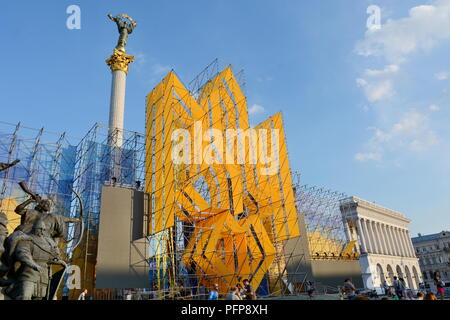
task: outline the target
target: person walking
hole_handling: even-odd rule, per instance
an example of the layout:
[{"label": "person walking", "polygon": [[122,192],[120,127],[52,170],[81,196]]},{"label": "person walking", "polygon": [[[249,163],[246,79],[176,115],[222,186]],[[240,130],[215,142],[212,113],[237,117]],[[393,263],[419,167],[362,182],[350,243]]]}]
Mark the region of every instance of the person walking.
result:
[{"label": "person walking", "polygon": [[256,295],[253,288],[250,284],[249,280],[248,279],[244,279],[243,281],[245,293],[245,300],[256,300]]},{"label": "person walking", "polygon": [[350,278],[346,278],[348,279],[345,279],[343,287],[344,294],[345,294],[348,300],[352,300],[356,298],[356,288],[352,282]]},{"label": "person walking", "polygon": [[394,279],[393,283],[396,295],[400,298],[402,297],[401,290],[402,292],[402,285],[400,280],[395,276],[394,275]]},{"label": "person walking", "polygon": [[83,291],[82,291],[78,298],[78,300],[86,300],[86,296],[88,292],[88,290],[86,289]]},{"label": "person walking", "polygon": [[218,300],[219,296],[218,289],[219,287],[217,283],[216,283],[213,285],[213,289],[210,291],[209,295],[208,300]]},{"label": "person walking", "polygon": [[315,291],[315,287],[313,282],[311,281],[307,281],[306,284],[305,288],[310,300],[313,299]]},{"label": "person walking", "polygon": [[436,271],[434,274],[434,275],[433,279],[437,289],[437,295],[439,296],[440,300],[444,300],[445,294],[445,284],[440,275],[440,272]]}]

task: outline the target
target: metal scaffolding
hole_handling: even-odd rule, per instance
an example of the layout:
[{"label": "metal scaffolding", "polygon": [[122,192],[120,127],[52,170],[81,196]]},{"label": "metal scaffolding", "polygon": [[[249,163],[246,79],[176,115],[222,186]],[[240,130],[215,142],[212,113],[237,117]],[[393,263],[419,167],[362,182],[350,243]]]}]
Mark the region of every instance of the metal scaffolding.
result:
[{"label": "metal scaffolding", "polygon": [[343,251],[349,243],[349,239],[346,236],[340,208],[340,200],[347,197],[344,193],[338,192],[315,186],[301,185],[299,179],[299,174],[293,174],[298,177],[293,179],[298,182],[295,186],[296,192],[296,201],[298,212],[304,218],[309,246],[311,259],[323,259],[334,260],[346,258],[341,256]]},{"label": "metal scaffolding", "polygon": [[[151,276],[152,285],[163,296],[174,294],[181,286],[195,297],[202,297],[213,283],[218,283],[222,293],[228,292],[229,288],[246,278],[264,295],[284,292],[288,286],[286,274],[286,255],[284,251],[284,241],[298,236],[297,218],[281,113],[275,114],[254,128],[250,128],[245,96],[241,88],[244,81],[243,72],[233,73],[230,66],[220,70],[216,59],[185,87],[173,70],[147,95],[146,158],[146,190],[149,194],[151,213],[149,226],[151,263],[154,267]],[[171,157],[174,153],[173,132],[179,130],[194,135],[199,124],[224,136],[228,129],[235,130],[242,139],[245,130],[265,132],[272,145],[260,151],[261,161],[257,163],[206,163],[203,158],[197,163],[175,163]],[[250,160],[250,153],[255,152],[256,144],[248,145],[246,149],[241,142],[236,142],[236,150]],[[202,145],[217,151],[219,140],[206,141],[201,135]],[[188,148],[194,145],[195,136],[179,154],[186,155],[199,155],[198,151],[189,152]],[[267,174],[267,164],[279,160],[273,172]],[[269,160],[268,149],[279,157]]]},{"label": "metal scaffolding", "polygon": [[52,213],[74,217],[79,217],[79,203],[71,192],[72,187],[81,197],[84,204],[85,233],[80,245],[72,252],[72,243],[69,239],[78,239],[80,230],[79,224],[70,225],[68,235],[65,244],[70,262],[79,266],[82,273],[82,286],[92,290],[94,286],[100,207],[102,185],[113,184],[118,187],[142,190],[145,184],[144,162],[145,152],[145,140],[143,135],[135,132],[123,131],[123,142],[121,147],[110,147],[116,145],[110,136],[118,136],[108,134],[108,128],[96,123],[82,139],[68,137],[65,133],[57,134],[40,129],[35,129],[23,126],[0,122],[0,162],[9,163],[16,159],[20,160],[19,164],[0,173],[0,209],[7,214],[9,221],[8,228],[11,233],[20,222],[20,217],[14,213],[15,207],[29,197],[18,186],[19,181],[25,181],[31,190],[52,201]]},{"label": "metal scaffolding", "polygon": [[19,223],[21,218],[13,213],[16,206],[29,197],[18,186],[19,181],[25,181],[31,190],[51,200],[52,204],[52,212],[70,217],[72,195],[70,189],[73,183],[73,176],[76,159],[76,151],[75,138],[69,138],[65,133],[57,134],[40,129],[35,129],[24,126],[19,123],[15,125],[0,121],[0,162],[9,163],[16,159],[21,159],[19,164],[0,173],[0,209],[6,213],[10,221],[9,226],[11,232]]},{"label": "metal scaffolding", "polygon": [[[278,149],[280,163],[275,174],[267,175],[259,174],[260,170],[266,168],[266,164],[214,164],[176,165],[168,158],[172,150],[171,129],[182,128],[192,131],[196,121],[201,121],[207,128],[234,129],[250,129],[245,96],[241,88],[245,85],[243,70],[233,75],[230,66],[220,71],[218,59],[214,61],[185,87],[173,71],[147,96],[147,126],[145,135],[122,130],[120,148],[114,140],[119,135],[96,123],[81,140],[70,138],[65,134],[59,135],[36,129],[0,122],[0,162],[10,162],[15,159],[22,160],[18,165],[0,174],[1,210],[8,211],[12,217],[15,206],[26,198],[16,183],[25,180],[32,190],[51,199],[56,213],[74,217],[79,216],[79,203],[71,193],[71,187],[79,194],[84,204],[85,232],[79,246],[72,252],[70,242],[68,248],[70,262],[81,267],[82,288],[95,292],[95,273],[102,186],[107,185],[144,191],[149,194],[150,219],[148,236],[150,255],[149,289],[154,289],[154,298],[175,298],[182,295],[200,299],[205,297],[211,283],[220,282],[222,293],[245,278],[250,279],[261,295],[276,295],[293,293],[293,289],[288,281],[286,268],[293,256],[285,253],[285,242],[307,236],[312,259],[338,259],[347,242],[339,209],[339,200],[345,198],[344,194],[315,187],[301,186],[299,173],[291,173],[281,113],[277,114],[254,127],[259,130],[279,130],[281,147],[274,148],[272,135],[270,149]],[[299,214],[305,219],[306,235],[299,234],[297,222]],[[71,225],[68,238],[76,238],[80,230],[78,225]],[[251,150],[247,148],[243,152],[248,159]],[[102,291],[105,296],[113,296],[114,292]]]},{"label": "metal scaffolding", "polygon": [[[95,267],[97,250],[102,185],[110,185],[123,188],[142,190],[145,183],[145,140],[143,134],[122,130],[122,143],[120,148],[112,139],[119,136],[108,131],[108,127],[96,123],[81,140],[77,146],[76,158],[73,183],[74,189],[82,198],[84,205],[85,232],[83,240],[73,253],[72,262],[80,266],[82,274],[82,287],[93,291],[95,282]],[[72,212],[79,212],[79,204],[75,199],[72,203]],[[72,230],[74,234],[78,230]]]}]

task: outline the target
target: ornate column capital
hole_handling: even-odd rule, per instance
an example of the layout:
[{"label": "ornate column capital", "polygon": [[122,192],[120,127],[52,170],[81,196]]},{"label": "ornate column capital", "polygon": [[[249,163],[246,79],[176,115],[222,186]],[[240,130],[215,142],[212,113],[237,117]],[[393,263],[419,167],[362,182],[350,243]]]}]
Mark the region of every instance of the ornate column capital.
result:
[{"label": "ornate column capital", "polygon": [[133,62],[135,57],[130,55],[128,55],[123,52],[116,49],[115,49],[113,54],[106,60],[106,64],[111,67],[110,68],[112,72],[117,71],[122,71],[126,73],[128,72],[128,65]]}]

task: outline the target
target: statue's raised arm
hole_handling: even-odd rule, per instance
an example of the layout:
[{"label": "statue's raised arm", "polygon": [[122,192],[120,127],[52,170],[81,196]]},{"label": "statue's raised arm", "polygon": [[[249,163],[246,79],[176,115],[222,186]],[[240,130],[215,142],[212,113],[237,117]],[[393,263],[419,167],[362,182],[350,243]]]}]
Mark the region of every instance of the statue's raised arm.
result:
[{"label": "statue's raised arm", "polygon": [[0,163],[0,172],[14,166],[15,165],[21,161],[19,160],[15,160],[11,163]]},{"label": "statue's raised arm", "polygon": [[115,49],[121,51],[125,53],[125,48],[128,36],[128,35],[132,33],[137,24],[131,17],[126,14],[122,14],[115,16],[115,17],[108,13],[108,17],[117,24],[119,35],[120,33],[119,39],[117,45]]}]

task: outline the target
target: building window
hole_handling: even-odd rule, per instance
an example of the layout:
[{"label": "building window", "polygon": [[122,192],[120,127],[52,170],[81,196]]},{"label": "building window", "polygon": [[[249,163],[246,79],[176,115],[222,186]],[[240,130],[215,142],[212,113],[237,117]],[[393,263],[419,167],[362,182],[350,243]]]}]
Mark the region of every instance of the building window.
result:
[{"label": "building window", "polygon": [[427,280],[428,279],[427,274],[426,272],[423,272],[423,276],[424,280]]}]

